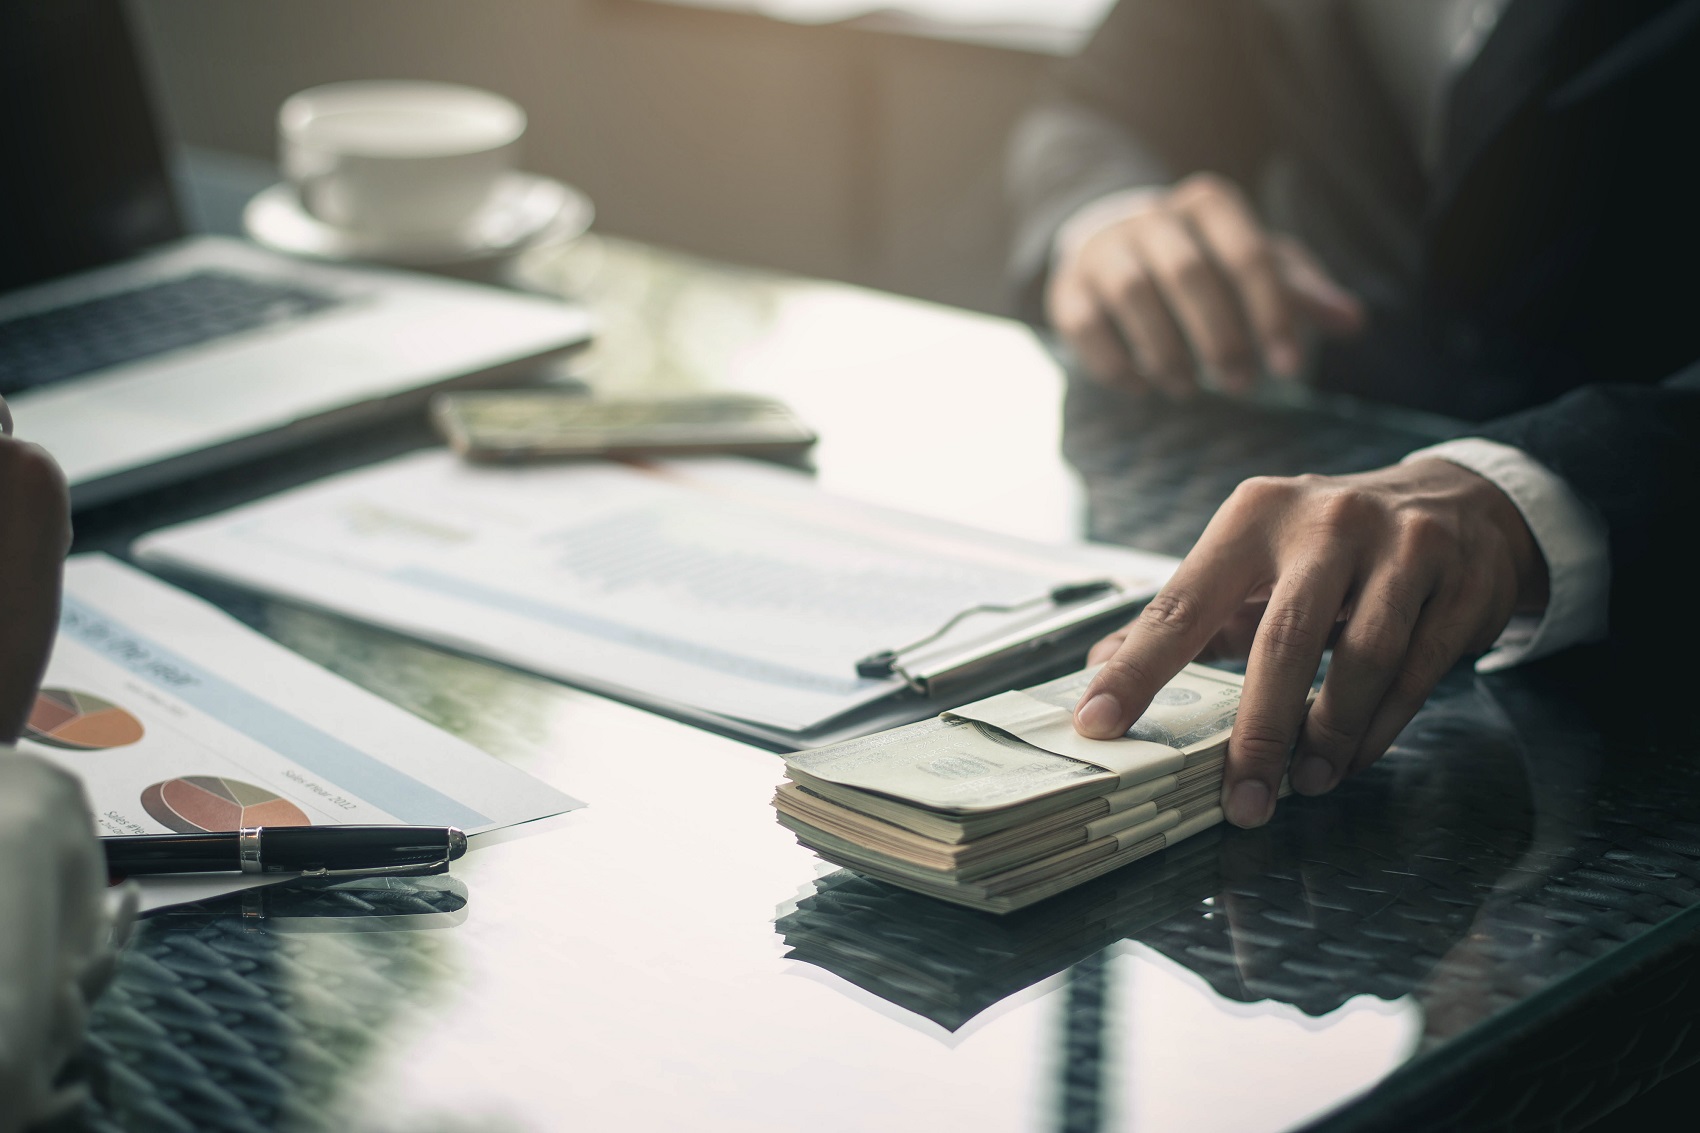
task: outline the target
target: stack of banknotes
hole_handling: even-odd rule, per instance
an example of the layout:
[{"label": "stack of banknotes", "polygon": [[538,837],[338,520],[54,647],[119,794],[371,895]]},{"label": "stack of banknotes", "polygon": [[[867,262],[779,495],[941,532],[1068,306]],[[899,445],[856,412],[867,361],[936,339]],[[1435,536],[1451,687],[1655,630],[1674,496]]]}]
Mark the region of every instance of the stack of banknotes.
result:
[{"label": "stack of banknotes", "polygon": [[1241,676],[1191,664],[1163,689],[1124,738],[1089,740],[1075,733],[1071,714],[1095,670],[1082,671],[1029,689],[1003,693],[918,723],[787,758],[787,777],[774,799],[781,823],[824,859],[911,890],[977,909],[1001,913],[1019,909],[1162,849],[1222,821],[1219,802],[1227,743],[1241,696]]}]

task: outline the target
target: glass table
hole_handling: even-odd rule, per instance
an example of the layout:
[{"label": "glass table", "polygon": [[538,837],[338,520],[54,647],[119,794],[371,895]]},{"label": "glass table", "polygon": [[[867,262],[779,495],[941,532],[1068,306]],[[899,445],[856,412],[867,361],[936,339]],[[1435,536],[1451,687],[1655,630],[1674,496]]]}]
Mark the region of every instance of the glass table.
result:
[{"label": "glass table", "polygon": [[[1700,772],[1679,704],[1648,682],[1579,657],[1486,679],[1457,670],[1384,760],[1324,799],[1288,799],[1265,830],[1218,830],[1018,914],[1002,918],[951,907],[824,865],[774,822],[768,799],[782,772],[777,756],[609,700],[314,613],[203,585],[200,591],[287,646],[589,803],[542,828],[479,848],[445,878],[274,887],[144,920],[90,1023],[91,1126],[103,1130],[541,1131],[567,1129],[1247,1130],[1579,1126],[1700,1057],[1691,970],[1700,913]],[[735,388],[779,394],[822,431],[817,474],[829,490],[1047,540],[1079,533],[1180,553],[1238,479],[1256,473],[1373,467],[1425,442],[1446,426],[1348,406],[1153,406],[1068,382],[1029,331],[1014,324],[841,286],[710,265],[637,244],[595,237],[538,257],[524,278],[591,302],[604,322],[599,344],[552,375],[610,391]],[[139,532],[431,441],[420,424],[407,422],[79,517],[77,548],[121,552]]]}]

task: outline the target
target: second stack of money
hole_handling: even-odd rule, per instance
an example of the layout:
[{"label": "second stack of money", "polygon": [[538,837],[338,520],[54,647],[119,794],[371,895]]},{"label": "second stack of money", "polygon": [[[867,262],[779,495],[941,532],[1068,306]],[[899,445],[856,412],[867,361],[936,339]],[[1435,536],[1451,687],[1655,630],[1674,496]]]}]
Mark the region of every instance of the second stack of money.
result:
[{"label": "second stack of money", "polygon": [[774,799],[780,822],[827,860],[908,889],[966,906],[1001,913],[1023,907],[1162,849],[1221,821],[1219,803],[1224,761],[1242,684],[1238,675],[1193,664],[1176,676],[1122,739],[1088,740],[1074,732],[1071,712],[1094,672],[1090,669],[1029,689],[1005,693],[915,724],[787,758],[787,778]]}]

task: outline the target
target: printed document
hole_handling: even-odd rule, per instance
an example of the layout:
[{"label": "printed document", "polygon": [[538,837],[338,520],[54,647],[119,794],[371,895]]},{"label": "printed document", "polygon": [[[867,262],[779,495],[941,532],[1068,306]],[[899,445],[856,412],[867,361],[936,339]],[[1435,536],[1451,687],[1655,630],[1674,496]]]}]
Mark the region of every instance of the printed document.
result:
[{"label": "printed document", "polygon": [[[59,633],[43,684],[18,747],[49,759],[82,779],[101,835],[231,830],[244,826],[391,823],[459,827],[470,835],[575,809],[579,802],[281,647],[205,603],[104,555],[74,557],[67,565]],[[255,878],[231,874],[141,879],[145,908],[209,896],[250,886]]]},{"label": "printed document", "polygon": [[[342,475],[213,517],[149,535],[136,546],[142,561],[207,574],[581,685],[651,704],[674,705],[782,729],[805,730],[900,691],[902,680],[858,678],[857,660],[927,636],[968,606],[1029,601],[1058,584],[1112,576],[1124,587],[1111,601],[1150,596],[1173,569],[1174,559],[1082,543],[1048,547],[824,494],[805,474],[757,462],[726,458],[650,463],[608,462],[479,467],[434,449]],[[1050,610],[968,618],[940,649],[1019,628]]]}]

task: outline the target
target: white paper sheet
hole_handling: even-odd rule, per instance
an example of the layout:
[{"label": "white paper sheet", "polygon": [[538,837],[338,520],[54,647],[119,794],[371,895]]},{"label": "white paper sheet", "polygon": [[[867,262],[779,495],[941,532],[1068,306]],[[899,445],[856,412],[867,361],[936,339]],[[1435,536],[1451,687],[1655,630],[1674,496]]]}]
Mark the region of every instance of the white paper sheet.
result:
[{"label": "white paper sheet", "polygon": [[[458,826],[470,834],[557,814],[583,804],[279,646],[205,603],[106,556],[75,557],[67,565],[60,629],[44,683],[19,748],[50,759],[82,779],[101,834],[147,834],[272,824],[397,823]],[[246,887],[242,875],[142,879],[146,909]]]},{"label": "white paper sheet", "polygon": [[[971,604],[1026,600],[1064,582],[1115,574],[1142,596],[1153,593],[1174,561],[1119,548],[1040,545],[831,497],[798,472],[727,458],[647,464],[591,463],[517,467],[468,466],[443,451],[429,451],[337,477],[217,516],[150,535],[136,546],[143,561],[209,574],[579,684],[786,729],[803,730],[892,693],[902,682],[857,678],[857,659],[916,640]],[[970,620],[960,633],[984,635],[1000,626],[996,619]]]}]

